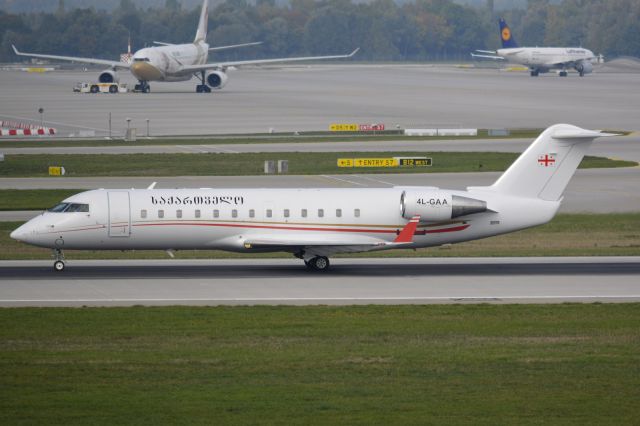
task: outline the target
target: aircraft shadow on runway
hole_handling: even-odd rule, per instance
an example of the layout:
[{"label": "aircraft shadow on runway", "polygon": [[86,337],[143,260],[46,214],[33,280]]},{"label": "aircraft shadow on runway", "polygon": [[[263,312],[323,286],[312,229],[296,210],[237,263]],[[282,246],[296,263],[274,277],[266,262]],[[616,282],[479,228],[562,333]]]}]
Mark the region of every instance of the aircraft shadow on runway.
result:
[{"label": "aircraft shadow on runway", "polygon": [[123,266],[116,263],[111,266],[75,266],[71,263],[63,273],[56,273],[51,267],[0,267],[0,279],[47,279],[51,280],[82,279],[172,279],[209,278],[213,279],[232,278],[237,279],[303,277],[307,278],[320,277],[394,277],[467,276],[565,275],[640,275],[640,263],[553,263],[451,264],[436,265],[396,264],[385,264],[382,260],[380,264],[343,264],[333,265],[329,272],[319,273],[307,270],[304,266],[259,264],[253,265],[171,265]]}]

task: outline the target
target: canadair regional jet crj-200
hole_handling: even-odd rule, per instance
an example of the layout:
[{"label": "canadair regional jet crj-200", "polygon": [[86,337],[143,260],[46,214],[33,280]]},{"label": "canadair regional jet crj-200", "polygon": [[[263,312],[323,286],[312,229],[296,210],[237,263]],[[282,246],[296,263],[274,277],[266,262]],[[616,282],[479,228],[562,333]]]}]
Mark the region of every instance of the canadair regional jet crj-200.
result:
[{"label": "canadair regional jet crj-200", "polygon": [[11,238],[30,244],[53,249],[55,258],[54,269],[60,271],[65,268],[62,249],[95,250],[109,249],[118,250],[151,249],[165,250],[196,249],[216,249],[246,253],[284,251],[302,259],[310,269],[322,271],[329,267],[328,257],[334,254],[403,248],[421,248],[482,238],[510,232],[546,223],[553,218],[561,203],[563,192],[594,138],[613,135],[559,123],[545,130],[492,186],[468,187],[466,191],[441,189],[434,187],[406,187],[354,189],[224,189],[220,188],[176,189],[114,190],[104,189],[87,191],[73,196],[29,221],[11,233]]},{"label": "canadair regional jet crj-200", "polygon": [[476,50],[482,54],[471,53],[473,57],[485,58],[499,60],[505,60],[509,62],[524,65],[530,68],[530,76],[535,77],[542,73],[546,73],[553,69],[559,70],[558,75],[562,77],[567,77],[567,69],[575,69],[581,77],[593,71],[593,66],[592,61],[596,58],[592,51],[579,47],[568,48],[546,47],[519,47],[515,40],[509,27],[503,18],[499,20],[501,42],[503,48],[496,51]]},{"label": "canadair regional jet crj-200", "polygon": [[162,46],[143,48],[134,53],[131,63],[120,62],[96,59],[21,52],[13,45],[14,52],[18,55],[39,58],[103,65],[109,67],[99,75],[99,83],[117,83],[119,79],[117,71],[123,69],[128,69],[140,83],[135,86],[136,91],[148,93],[150,90],[149,81],[170,82],[188,81],[196,75],[202,82],[196,86],[196,91],[200,93],[209,93],[212,89],[221,89],[226,85],[228,78],[226,71],[228,67],[302,61],[336,59],[353,57],[358,49],[347,55],[301,57],[207,63],[209,51],[227,49],[258,44],[250,43],[210,48],[206,42],[208,19],[208,0],[204,0],[200,16],[199,23],[194,41],[189,44],[174,44],[154,42]]}]

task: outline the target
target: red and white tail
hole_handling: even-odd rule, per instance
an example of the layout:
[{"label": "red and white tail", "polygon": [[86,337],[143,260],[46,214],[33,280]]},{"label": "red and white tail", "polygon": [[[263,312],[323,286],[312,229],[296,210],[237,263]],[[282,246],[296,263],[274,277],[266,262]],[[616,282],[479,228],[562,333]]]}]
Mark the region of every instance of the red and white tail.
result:
[{"label": "red and white tail", "polygon": [[616,136],[618,135],[583,129],[569,124],[556,124],[546,129],[529,147],[500,177],[489,189],[507,195],[541,199],[548,201],[556,201],[560,199],[569,181],[575,172],[592,142],[596,138],[606,136]]}]

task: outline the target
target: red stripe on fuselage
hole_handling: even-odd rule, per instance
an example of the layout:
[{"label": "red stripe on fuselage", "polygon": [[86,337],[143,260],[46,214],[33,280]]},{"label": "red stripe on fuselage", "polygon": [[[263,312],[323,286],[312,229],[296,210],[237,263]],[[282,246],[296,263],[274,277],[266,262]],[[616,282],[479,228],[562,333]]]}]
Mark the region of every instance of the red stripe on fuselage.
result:
[{"label": "red stripe on fuselage", "polygon": [[[397,229],[391,229],[387,230],[371,229],[337,228],[296,227],[290,226],[277,226],[257,225],[235,224],[226,224],[179,222],[170,222],[166,223],[144,224],[133,224],[134,227],[161,226],[202,226],[225,227],[235,228],[256,229],[290,230],[297,231],[310,231],[319,232],[323,231],[334,232],[365,233],[378,233],[397,234]],[[469,227],[469,223],[456,227],[430,230],[425,231],[425,233],[433,233],[454,232],[463,230]]]}]

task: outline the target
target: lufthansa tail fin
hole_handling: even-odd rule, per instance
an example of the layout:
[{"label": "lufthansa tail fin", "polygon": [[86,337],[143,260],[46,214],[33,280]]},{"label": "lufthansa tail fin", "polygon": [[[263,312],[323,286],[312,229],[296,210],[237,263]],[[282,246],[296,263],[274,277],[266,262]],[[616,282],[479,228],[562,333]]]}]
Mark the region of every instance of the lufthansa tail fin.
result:
[{"label": "lufthansa tail fin", "polygon": [[504,19],[500,18],[499,20],[500,34],[502,46],[504,48],[515,48],[519,47],[514,38],[509,27]]},{"label": "lufthansa tail fin", "polygon": [[489,189],[507,195],[534,198],[550,201],[559,201],[567,185],[594,139],[600,137],[618,135],[583,129],[569,124],[556,124],[546,129],[529,147],[500,177]]},{"label": "lufthansa tail fin", "polygon": [[208,20],[208,0],[204,0],[202,7],[198,26],[195,38],[194,43],[202,42],[206,41],[207,34]]}]

